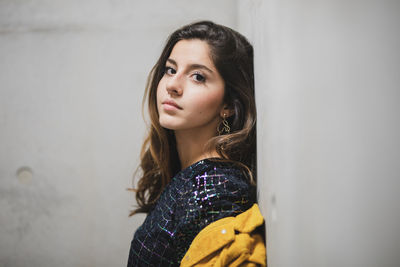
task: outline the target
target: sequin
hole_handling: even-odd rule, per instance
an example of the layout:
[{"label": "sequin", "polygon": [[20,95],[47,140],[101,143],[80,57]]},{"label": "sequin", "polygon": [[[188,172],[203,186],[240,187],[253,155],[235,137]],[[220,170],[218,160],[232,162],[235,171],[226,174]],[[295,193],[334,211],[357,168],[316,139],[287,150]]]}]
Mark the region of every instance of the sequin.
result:
[{"label": "sequin", "polygon": [[234,216],[250,208],[254,202],[254,191],[243,174],[240,168],[231,163],[213,161],[209,159],[204,159],[179,172],[165,188],[154,208],[147,216],[142,226],[138,228],[131,243],[128,263],[128,267],[137,266],[179,266],[182,259],[194,238],[204,227],[216,220],[229,216]]}]

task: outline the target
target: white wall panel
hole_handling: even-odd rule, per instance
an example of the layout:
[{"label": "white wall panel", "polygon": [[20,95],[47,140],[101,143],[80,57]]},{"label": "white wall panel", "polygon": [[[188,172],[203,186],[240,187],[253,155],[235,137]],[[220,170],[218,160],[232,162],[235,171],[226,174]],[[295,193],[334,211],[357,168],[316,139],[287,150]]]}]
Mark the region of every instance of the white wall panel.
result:
[{"label": "white wall panel", "polygon": [[258,153],[260,206],[267,220],[267,247],[269,267],[334,266],[399,266],[400,262],[400,193],[399,168],[400,148],[399,106],[400,62],[399,46],[400,6],[399,1],[290,1],[259,0],[255,1],[239,1],[238,26],[250,36],[255,48],[256,90],[258,114]]}]

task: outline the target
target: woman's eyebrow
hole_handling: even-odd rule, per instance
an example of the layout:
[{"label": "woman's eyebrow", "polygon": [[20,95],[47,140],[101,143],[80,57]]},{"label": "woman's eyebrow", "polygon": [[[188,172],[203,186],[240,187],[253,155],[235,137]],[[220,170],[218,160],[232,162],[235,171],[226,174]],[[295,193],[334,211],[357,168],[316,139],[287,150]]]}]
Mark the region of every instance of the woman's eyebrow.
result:
[{"label": "woman's eyebrow", "polygon": [[[211,73],[213,73],[213,71],[211,69],[204,65],[200,64],[191,64],[188,68],[188,70],[197,69],[202,69],[207,71]],[[174,66],[178,66],[177,65],[176,61],[170,58],[168,58],[167,61],[168,62],[174,65]]]}]

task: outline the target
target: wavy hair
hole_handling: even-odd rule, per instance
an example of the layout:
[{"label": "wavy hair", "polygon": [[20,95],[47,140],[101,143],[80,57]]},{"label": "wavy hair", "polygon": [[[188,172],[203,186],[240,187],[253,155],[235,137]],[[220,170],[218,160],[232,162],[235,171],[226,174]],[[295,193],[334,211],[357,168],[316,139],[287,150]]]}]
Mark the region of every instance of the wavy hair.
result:
[{"label": "wavy hair", "polygon": [[172,33],[169,37],[159,59],[149,74],[142,106],[147,102],[151,124],[148,134],[142,146],[140,167],[142,174],[135,189],[137,202],[139,207],[130,214],[131,215],[142,212],[149,212],[171,179],[181,168],[176,146],[175,136],[173,131],[162,127],[159,122],[159,114],[157,108],[156,95],[158,84],[164,74],[166,62],[175,44],[181,40],[198,39],[204,41],[209,45],[211,58],[225,83],[224,101],[234,113],[227,119],[231,130],[229,134],[217,135],[207,142],[207,149],[215,149],[221,158],[213,160],[232,161],[243,167],[251,182],[255,182],[252,173],[256,173],[256,113],[254,93],[253,48],[244,36],[229,28],[209,21],[201,21],[184,26]]}]

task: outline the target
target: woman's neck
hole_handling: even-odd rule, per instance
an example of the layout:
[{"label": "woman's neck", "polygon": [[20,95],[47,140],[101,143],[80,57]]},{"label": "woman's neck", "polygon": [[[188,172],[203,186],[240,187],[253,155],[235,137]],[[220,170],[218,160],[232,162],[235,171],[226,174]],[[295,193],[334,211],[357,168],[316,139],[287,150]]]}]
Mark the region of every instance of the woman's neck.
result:
[{"label": "woman's neck", "polygon": [[196,162],[206,158],[215,157],[219,157],[219,156],[215,149],[210,150],[206,151],[206,144],[213,136],[212,134],[210,135],[194,131],[175,131],[175,135],[177,147],[177,150],[179,157],[181,165],[181,169],[184,169]]}]

